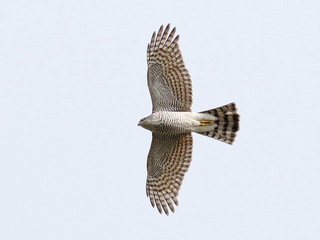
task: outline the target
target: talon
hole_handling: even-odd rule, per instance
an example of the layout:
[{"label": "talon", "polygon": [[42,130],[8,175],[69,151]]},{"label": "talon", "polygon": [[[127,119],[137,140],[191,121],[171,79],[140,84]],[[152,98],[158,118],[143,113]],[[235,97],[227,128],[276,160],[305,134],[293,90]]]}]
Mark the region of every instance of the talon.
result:
[{"label": "talon", "polygon": [[213,125],[214,121],[206,120],[201,120],[200,123],[201,123],[200,126],[202,126]]}]

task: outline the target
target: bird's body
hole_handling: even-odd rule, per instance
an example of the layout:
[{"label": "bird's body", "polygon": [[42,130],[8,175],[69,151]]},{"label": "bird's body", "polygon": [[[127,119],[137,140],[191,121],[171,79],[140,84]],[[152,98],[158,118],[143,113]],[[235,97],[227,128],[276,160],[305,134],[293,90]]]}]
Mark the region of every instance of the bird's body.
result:
[{"label": "bird's body", "polygon": [[161,214],[163,209],[168,216],[168,206],[173,213],[174,209],[173,203],[178,205],[177,198],[185,173],[189,168],[192,156],[192,146],[193,142],[191,132],[194,132],[208,136],[229,144],[233,143],[236,133],[239,128],[239,116],[236,112],[235,104],[231,103],[223,106],[198,113],[191,112],[192,98],[192,86],[190,76],[186,68],[178,45],[179,35],[174,38],[175,28],[169,33],[169,23],[163,32],[163,26],[161,26],[157,34],[154,32],[147,50],[148,74],[148,84],[153,106],[152,114],[140,120],[138,125],[144,127],[152,132],[152,141],[147,162],[147,196],[149,196],[152,206],[156,206]]},{"label": "bird's body", "polygon": [[208,125],[203,125],[202,121],[207,121],[210,123],[218,119],[211,115],[203,113],[181,112],[176,112],[160,111],[154,113],[148,117],[144,118],[139,124],[141,126],[153,132],[161,134],[176,134],[192,132],[201,132],[208,131],[214,129],[215,125],[214,124]]}]

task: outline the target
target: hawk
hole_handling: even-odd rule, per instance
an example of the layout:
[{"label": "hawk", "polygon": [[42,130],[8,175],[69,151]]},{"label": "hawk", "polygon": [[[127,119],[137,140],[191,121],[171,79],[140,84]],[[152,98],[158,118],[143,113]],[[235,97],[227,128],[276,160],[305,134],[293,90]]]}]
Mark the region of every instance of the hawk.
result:
[{"label": "hawk", "polygon": [[176,27],[169,34],[170,24],[168,24],[163,32],[163,24],[159,29],[158,33],[154,32],[150,42],[147,47],[147,62],[148,66],[147,79],[153,107],[151,115],[140,120],[138,125],[152,132],[152,141],[150,150],[147,159],[147,174],[146,192],[153,207],[156,205],[159,212],[169,214],[168,207],[174,213],[174,207],[173,203],[178,206],[178,202],[177,198],[184,176],[190,165],[192,158],[192,146],[193,142],[191,132],[195,132],[221,141],[232,145],[239,127],[239,116],[236,111],[235,103],[231,103],[220,107],[209,110],[196,113],[191,112],[192,98],[192,86],[190,76],[185,66],[178,43],[179,35],[174,38]]}]

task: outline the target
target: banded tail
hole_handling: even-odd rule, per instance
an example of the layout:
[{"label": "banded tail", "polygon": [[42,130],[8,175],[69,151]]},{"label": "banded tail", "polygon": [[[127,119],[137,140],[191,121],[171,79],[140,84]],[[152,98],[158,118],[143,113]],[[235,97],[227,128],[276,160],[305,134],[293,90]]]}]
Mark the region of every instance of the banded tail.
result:
[{"label": "banded tail", "polygon": [[213,122],[218,125],[212,130],[204,132],[198,132],[196,133],[202,134],[206,136],[211,137],[220,141],[230,144],[232,144],[235,139],[236,133],[239,129],[239,120],[240,116],[237,114],[236,109],[235,103],[231,103],[226,105],[213,109],[201,112],[199,113],[206,113],[218,118],[219,119]]}]

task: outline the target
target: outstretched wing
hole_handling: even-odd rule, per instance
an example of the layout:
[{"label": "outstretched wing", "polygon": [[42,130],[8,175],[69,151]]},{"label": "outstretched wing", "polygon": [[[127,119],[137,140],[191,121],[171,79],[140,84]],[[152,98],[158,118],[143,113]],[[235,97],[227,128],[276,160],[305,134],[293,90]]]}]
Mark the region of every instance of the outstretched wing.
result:
[{"label": "outstretched wing", "polygon": [[153,112],[162,111],[191,111],[192,99],[192,85],[190,76],[187,69],[185,67],[184,63],[178,43],[179,35],[178,35],[173,39],[176,29],[174,28],[168,36],[170,25],[169,23],[163,33],[163,24],[159,29],[158,33],[154,32],[152,36],[151,41],[147,48],[148,78],[148,84],[153,106]]},{"label": "outstretched wing", "polygon": [[191,133],[175,135],[165,135],[153,133],[152,141],[147,162],[147,170],[148,172],[146,188],[147,194],[153,207],[156,205],[160,213],[162,213],[162,208],[167,215],[169,214],[168,207],[174,212],[174,207],[172,201],[178,206],[177,196],[185,174],[187,171],[192,158],[192,137]]}]

